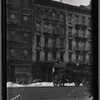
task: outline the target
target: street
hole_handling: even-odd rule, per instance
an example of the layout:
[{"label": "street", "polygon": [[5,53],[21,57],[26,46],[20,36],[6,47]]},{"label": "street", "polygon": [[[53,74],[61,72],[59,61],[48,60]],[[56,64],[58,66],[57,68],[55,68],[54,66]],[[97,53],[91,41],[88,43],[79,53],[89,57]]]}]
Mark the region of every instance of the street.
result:
[{"label": "street", "polygon": [[82,86],[80,87],[70,86],[68,87],[25,87],[11,88],[7,88],[7,100],[89,100],[88,96],[86,96],[85,92],[84,94],[84,89],[87,87],[82,87]]}]

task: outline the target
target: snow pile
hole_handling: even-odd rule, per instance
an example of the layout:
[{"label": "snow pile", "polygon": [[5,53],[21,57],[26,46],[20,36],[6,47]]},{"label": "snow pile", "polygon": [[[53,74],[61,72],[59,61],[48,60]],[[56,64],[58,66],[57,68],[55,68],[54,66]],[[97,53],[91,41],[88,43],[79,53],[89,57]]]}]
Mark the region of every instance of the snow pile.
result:
[{"label": "snow pile", "polygon": [[20,85],[12,82],[7,82],[7,87],[26,87],[24,85]]},{"label": "snow pile", "polygon": [[[43,87],[41,86],[45,87],[50,86],[48,87],[53,87],[53,85],[54,87],[53,82],[40,82],[29,84],[18,84],[10,82],[7,82],[7,87]],[[65,86],[75,86],[75,84],[73,83],[66,83]],[[79,85],[82,86],[82,84]]]},{"label": "snow pile", "polygon": [[53,86],[53,82],[40,82],[29,84],[18,84],[10,82],[7,82],[7,87],[36,87],[47,86],[51,87],[49,86]]},{"label": "snow pile", "polygon": [[27,87],[31,87],[42,86],[53,86],[53,82],[36,82],[38,83],[34,83],[26,85]]},{"label": "snow pile", "polygon": [[13,85],[13,83],[11,82],[7,82],[7,87],[9,87]]},{"label": "snow pile", "polygon": [[66,83],[65,86],[75,86],[74,82],[72,83]]}]

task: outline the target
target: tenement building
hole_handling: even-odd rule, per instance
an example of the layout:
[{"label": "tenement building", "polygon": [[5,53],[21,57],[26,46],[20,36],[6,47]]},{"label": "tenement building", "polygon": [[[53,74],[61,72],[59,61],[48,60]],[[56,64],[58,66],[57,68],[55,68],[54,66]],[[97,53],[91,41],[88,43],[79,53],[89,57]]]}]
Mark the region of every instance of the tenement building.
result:
[{"label": "tenement building", "polygon": [[57,62],[61,62],[71,64],[90,65],[92,61],[92,43],[91,36],[92,38],[91,27],[91,16],[90,12],[91,10],[83,6],[74,6],[66,4],[59,2],[48,0],[7,0],[6,5],[6,23],[7,27],[6,31],[7,53],[7,81],[11,81],[19,83],[23,82],[30,83],[35,80],[42,81],[52,81],[52,78],[53,64]]}]

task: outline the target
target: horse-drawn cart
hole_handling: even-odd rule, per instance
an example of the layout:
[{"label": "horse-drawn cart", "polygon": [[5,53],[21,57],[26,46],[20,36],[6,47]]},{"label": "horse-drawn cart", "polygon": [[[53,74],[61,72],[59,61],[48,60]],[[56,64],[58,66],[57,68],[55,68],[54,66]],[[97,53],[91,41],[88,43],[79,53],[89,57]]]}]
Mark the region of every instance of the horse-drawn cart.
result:
[{"label": "horse-drawn cart", "polygon": [[65,63],[61,64],[63,63],[56,63],[54,67],[55,69],[54,73],[53,74],[53,82],[54,86],[59,86],[57,85],[62,86],[64,86],[65,83],[73,83],[73,81],[75,85],[78,86],[82,83],[84,86],[88,80],[89,72],[89,68],[86,67],[73,65],[74,66],[69,66]]}]

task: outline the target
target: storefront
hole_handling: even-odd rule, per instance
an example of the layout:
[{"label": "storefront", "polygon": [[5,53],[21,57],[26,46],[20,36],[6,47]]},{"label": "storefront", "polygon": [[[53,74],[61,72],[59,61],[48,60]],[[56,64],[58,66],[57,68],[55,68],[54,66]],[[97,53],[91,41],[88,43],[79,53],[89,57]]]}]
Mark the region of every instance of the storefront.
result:
[{"label": "storefront", "polygon": [[38,81],[47,82],[51,82],[52,80],[52,63],[46,63],[42,62],[44,63],[40,62],[38,63],[34,63],[32,67],[32,74],[33,82]]},{"label": "storefront", "polygon": [[31,66],[27,64],[14,64],[10,65],[9,69],[10,67],[10,80],[11,82],[15,82],[20,84],[23,83],[24,84],[25,83],[29,83],[31,75]]}]

